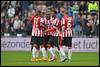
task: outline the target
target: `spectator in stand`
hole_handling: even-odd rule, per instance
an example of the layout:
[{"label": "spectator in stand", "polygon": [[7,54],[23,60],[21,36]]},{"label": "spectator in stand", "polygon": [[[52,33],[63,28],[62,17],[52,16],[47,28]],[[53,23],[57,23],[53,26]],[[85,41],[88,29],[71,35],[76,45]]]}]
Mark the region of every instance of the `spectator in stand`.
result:
[{"label": "spectator in stand", "polygon": [[67,6],[68,11],[68,15],[72,17],[73,17],[73,4],[69,2],[68,3],[68,8]]},{"label": "spectator in stand", "polygon": [[87,15],[88,14],[84,13],[82,15],[82,22],[83,20],[82,25],[82,32],[85,37],[86,27],[87,17],[86,19]]},{"label": "spectator in stand", "polygon": [[82,33],[82,23],[83,23],[82,19],[82,15],[83,14],[79,13],[78,14],[76,17],[76,23],[74,23],[74,35],[80,36]]},{"label": "spectator in stand", "polygon": [[1,34],[3,37],[4,33],[4,26],[5,28],[4,21],[4,17],[1,17]]},{"label": "spectator in stand", "polygon": [[16,2],[18,1],[11,1],[12,8],[13,6],[15,9],[16,5]]},{"label": "spectator in stand", "polygon": [[55,1],[46,1],[46,6],[51,7],[49,8],[53,7],[57,7],[57,2]]},{"label": "spectator in stand", "polygon": [[99,9],[97,3],[95,1],[91,1],[90,3],[89,1],[88,8],[88,12],[94,14],[96,14],[96,11],[97,13]]},{"label": "spectator in stand", "polygon": [[100,36],[99,35],[99,18],[97,19],[96,28],[96,35]]},{"label": "spectator in stand", "polygon": [[90,38],[93,33],[94,29],[93,22],[91,14],[90,14],[88,15],[87,16],[87,22],[86,20],[85,25],[84,34],[88,37],[89,36]]},{"label": "spectator in stand", "polygon": [[21,9],[20,2],[18,1],[16,2],[15,11],[15,17],[16,15],[21,16]]},{"label": "spectator in stand", "polygon": [[73,13],[78,13],[79,11],[79,6],[77,1],[76,1],[73,6]]},{"label": "spectator in stand", "polygon": [[45,4],[41,3],[37,6],[37,10],[36,8],[37,11],[46,12],[47,10],[47,8]]},{"label": "spectator in stand", "polygon": [[24,22],[21,23],[20,33],[22,36],[26,36],[26,27]]},{"label": "spectator in stand", "polygon": [[20,33],[21,21],[19,18],[19,16],[15,16],[15,20],[14,21],[13,26],[15,33],[15,34]]},{"label": "spectator in stand", "polygon": [[9,7],[10,1],[4,1],[2,2],[1,11],[5,12],[4,13],[4,15],[7,19],[8,17],[7,18],[8,14],[7,12]]},{"label": "spectator in stand", "polygon": [[64,2],[66,1],[57,1],[55,5],[56,5],[56,8],[64,7]]},{"label": "spectator in stand", "polygon": [[31,3],[28,7],[28,10],[31,11],[34,9],[34,4]]},{"label": "spectator in stand", "polygon": [[62,13],[63,11],[64,13],[65,9],[64,7],[60,7],[60,9],[58,9],[58,11],[56,15],[60,20],[61,20],[63,16]]},{"label": "spectator in stand", "polygon": [[35,15],[36,14],[34,9],[32,12],[28,12],[28,17],[22,22],[26,25],[25,26],[24,30],[25,29],[24,31],[26,35],[27,36],[31,35],[32,29],[32,25],[30,19],[30,17]]},{"label": "spectator in stand", "polygon": [[25,18],[24,23],[26,23],[25,27],[26,31],[26,35],[29,36],[31,35],[32,30],[32,26],[31,22],[27,19],[26,20]]},{"label": "spectator in stand", "polygon": [[13,16],[12,19],[11,17],[9,22],[11,29],[11,35],[14,35],[14,30],[13,26],[15,18]]},{"label": "spectator in stand", "polygon": [[99,20],[98,15],[96,15],[93,17],[93,21],[94,29],[93,35],[98,35],[99,25]]},{"label": "spectator in stand", "polygon": [[7,14],[8,12],[8,17],[10,18],[14,16],[15,14],[15,8],[13,8],[10,4]]},{"label": "spectator in stand", "polygon": [[87,11],[87,6],[88,8],[87,3],[86,1],[81,1],[79,7],[79,12],[82,13],[86,13]]},{"label": "spectator in stand", "polygon": [[4,27],[5,25],[4,30],[4,36],[10,36],[11,30],[11,28],[8,20],[5,20],[5,24]]},{"label": "spectator in stand", "polygon": [[20,1],[21,10],[22,12],[21,11],[22,20],[25,15],[26,12],[27,14],[28,9],[29,1]]},{"label": "spectator in stand", "polygon": [[75,23],[76,21],[76,17],[79,11],[79,9],[78,2],[76,1],[73,6],[73,17]]}]

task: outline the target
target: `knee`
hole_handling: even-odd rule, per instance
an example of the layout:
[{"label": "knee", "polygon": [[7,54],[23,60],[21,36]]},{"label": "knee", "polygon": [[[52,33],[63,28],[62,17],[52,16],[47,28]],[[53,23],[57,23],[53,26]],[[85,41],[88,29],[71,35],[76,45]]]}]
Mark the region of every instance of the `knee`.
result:
[{"label": "knee", "polygon": [[49,44],[47,44],[47,46],[48,48],[53,47]]},{"label": "knee", "polygon": [[43,45],[42,43],[41,48],[45,47],[44,43]]},{"label": "knee", "polygon": [[68,47],[68,49],[72,49],[72,47]]},{"label": "knee", "polygon": [[32,47],[36,47],[37,49],[37,44],[33,44]]}]

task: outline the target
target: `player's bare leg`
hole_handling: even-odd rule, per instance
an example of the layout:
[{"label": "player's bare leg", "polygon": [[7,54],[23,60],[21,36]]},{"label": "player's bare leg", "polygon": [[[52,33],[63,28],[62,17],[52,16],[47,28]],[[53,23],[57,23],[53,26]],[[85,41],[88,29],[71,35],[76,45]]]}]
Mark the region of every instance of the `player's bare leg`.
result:
[{"label": "player's bare leg", "polygon": [[33,44],[32,53],[32,57],[31,61],[35,62],[36,60],[36,50],[37,44]]},{"label": "player's bare leg", "polygon": [[68,57],[67,62],[71,62],[70,61],[72,57],[72,47],[68,47]]},{"label": "player's bare leg", "polygon": [[60,47],[59,45],[58,49],[60,57],[59,63],[60,62],[65,62],[63,61],[67,60],[67,59],[66,55],[62,47],[62,37],[59,37],[58,41],[59,40]]},{"label": "player's bare leg", "polygon": [[36,61],[39,61],[39,54],[40,52],[38,48],[36,51]]},{"label": "player's bare leg", "polygon": [[61,45],[59,52],[60,57],[60,61],[58,62],[65,62],[67,59],[66,55]]},{"label": "player's bare leg", "polygon": [[41,49],[43,56],[44,57],[38,60],[47,61],[48,61],[47,53],[44,45],[41,45]]},{"label": "player's bare leg", "polygon": [[53,61],[57,59],[55,54],[54,49],[50,44],[48,44],[48,48],[50,53],[51,53],[51,57],[50,57],[49,61]]}]

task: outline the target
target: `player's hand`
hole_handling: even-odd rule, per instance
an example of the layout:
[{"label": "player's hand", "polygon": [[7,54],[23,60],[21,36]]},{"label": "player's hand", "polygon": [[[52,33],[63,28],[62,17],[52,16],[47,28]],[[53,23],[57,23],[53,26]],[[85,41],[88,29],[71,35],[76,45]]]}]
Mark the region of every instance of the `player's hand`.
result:
[{"label": "player's hand", "polygon": [[63,37],[61,35],[61,40],[63,40]]},{"label": "player's hand", "polygon": [[62,26],[62,31],[66,30],[65,29],[65,26]]}]

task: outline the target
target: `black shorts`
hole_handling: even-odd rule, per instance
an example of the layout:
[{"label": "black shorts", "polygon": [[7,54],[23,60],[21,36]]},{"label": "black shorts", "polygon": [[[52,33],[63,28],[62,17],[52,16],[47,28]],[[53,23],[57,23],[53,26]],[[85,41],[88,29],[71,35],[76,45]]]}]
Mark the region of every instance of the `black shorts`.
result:
[{"label": "black shorts", "polygon": [[57,46],[55,47],[59,48],[59,40],[57,36],[53,37],[53,46]]},{"label": "black shorts", "polygon": [[44,43],[47,44],[48,44],[49,40],[51,36],[52,35],[45,35],[44,38]]},{"label": "black shorts", "polygon": [[53,36],[50,36],[47,44],[50,44],[52,47],[53,43]]},{"label": "black shorts", "polygon": [[39,37],[33,36],[31,38],[31,45],[36,44],[39,46],[43,44],[43,37]]},{"label": "black shorts", "polygon": [[62,45],[69,46],[67,47],[72,47],[72,37],[64,37],[62,43]]}]

